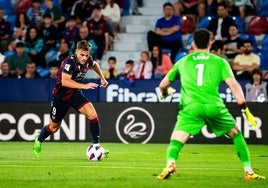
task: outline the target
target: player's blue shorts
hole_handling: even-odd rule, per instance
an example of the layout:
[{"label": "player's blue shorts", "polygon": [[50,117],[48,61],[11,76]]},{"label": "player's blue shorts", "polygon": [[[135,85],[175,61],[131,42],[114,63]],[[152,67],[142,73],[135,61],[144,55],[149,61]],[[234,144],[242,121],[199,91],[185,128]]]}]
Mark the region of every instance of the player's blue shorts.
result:
[{"label": "player's blue shorts", "polygon": [[52,121],[56,123],[61,122],[68,110],[70,106],[78,110],[85,105],[85,104],[90,102],[83,94],[80,90],[76,90],[71,97],[70,100],[62,100],[63,97],[59,94],[53,95],[53,100],[52,98],[50,113],[50,117],[52,120]]}]

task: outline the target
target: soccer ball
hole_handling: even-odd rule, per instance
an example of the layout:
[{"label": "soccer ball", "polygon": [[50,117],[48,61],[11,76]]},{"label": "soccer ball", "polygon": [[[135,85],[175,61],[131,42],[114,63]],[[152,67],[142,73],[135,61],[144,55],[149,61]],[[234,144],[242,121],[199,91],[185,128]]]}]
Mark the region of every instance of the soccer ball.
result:
[{"label": "soccer ball", "polygon": [[88,147],[86,151],[86,156],[89,161],[99,161],[103,159],[105,155],[104,152],[104,148],[99,144],[93,144],[89,146]]}]

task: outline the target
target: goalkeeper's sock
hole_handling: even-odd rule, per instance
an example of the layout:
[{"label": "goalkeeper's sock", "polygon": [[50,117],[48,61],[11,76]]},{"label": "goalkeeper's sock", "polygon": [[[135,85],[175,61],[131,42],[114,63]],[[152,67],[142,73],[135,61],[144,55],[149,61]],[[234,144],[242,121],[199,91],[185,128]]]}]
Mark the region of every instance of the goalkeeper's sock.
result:
[{"label": "goalkeeper's sock", "polygon": [[89,120],[90,122],[90,130],[93,140],[93,142],[94,144],[99,143],[100,135],[100,126],[98,118],[96,118]]},{"label": "goalkeeper's sock", "polygon": [[235,146],[236,151],[239,158],[243,165],[245,172],[252,173],[253,173],[251,166],[250,159],[250,155],[248,147],[246,142],[241,132],[240,132],[233,137],[233,142]]},{"label": "goalkeeper's sock", "polygon": [[50,136],[50,135],[52,132],[49,126],[49,124],[45,126],[44,126],[41,131],[38,137],[38,141],[42,142],[41,143],[49,136]]},{"label": "goalkeeper's sock", "polygon": [[170,164],[171,162],[175,162],[178,158],[180,150],[181,150],[184,145],[183,143],[177,140],[170,140],[170,142],[169,146],[167,150],[166,158],[167,160],[167,164]]}]

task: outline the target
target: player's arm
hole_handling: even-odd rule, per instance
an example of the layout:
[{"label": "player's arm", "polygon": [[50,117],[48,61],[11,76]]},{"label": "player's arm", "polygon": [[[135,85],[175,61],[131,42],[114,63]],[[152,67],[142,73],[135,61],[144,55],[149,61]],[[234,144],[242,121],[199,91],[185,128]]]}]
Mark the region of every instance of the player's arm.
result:
[{"label": "player's arm", "polygon": [[99,65],[95,60],[93,63],[92,69],[97,73],[99,78],[100,78],[101,82],[101,87],[105,87],[109,84],[108,83],[103,74]]},{"label": "player's arm", "polygon": [[170,87],[171,82],[166,75],[160,83],[159,88],[160,86],[160,91],[161,93],[160,98],[163,99],[172,94],[176,91],[174,88]]},{"label": "player's arm", "polygon": [[97,87],[99,85],[97,84],[92,82],[84,84],[85,83],[80,83],[75,81],[71,79],[71,75],[67,73],[63,72],[62,75],[62,86],[75,89],[93,89]]},{"label": "player's arm", "polygon": [[232,92],[240,108],[241,108],[241,112],[242,112],[244,116],[248,121],[251,126],[256,127],[257,125],[256,121],[254,117],[247,106],[243,91],[240,85],[235,78],[227,78],[226,80],[225,78],[225,83],[228,85]]}]

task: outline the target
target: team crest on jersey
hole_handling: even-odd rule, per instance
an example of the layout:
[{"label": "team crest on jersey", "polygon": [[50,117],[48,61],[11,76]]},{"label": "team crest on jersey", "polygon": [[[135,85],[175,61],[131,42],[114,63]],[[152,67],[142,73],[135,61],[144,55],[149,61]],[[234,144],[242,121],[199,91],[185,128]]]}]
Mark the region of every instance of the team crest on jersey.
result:
[{"label": "team crest on jersey", "polygon": [[65,65],[64,69],[68,71],[69,71],[70,67],[70,65],[69,64],[65,64]]}]

